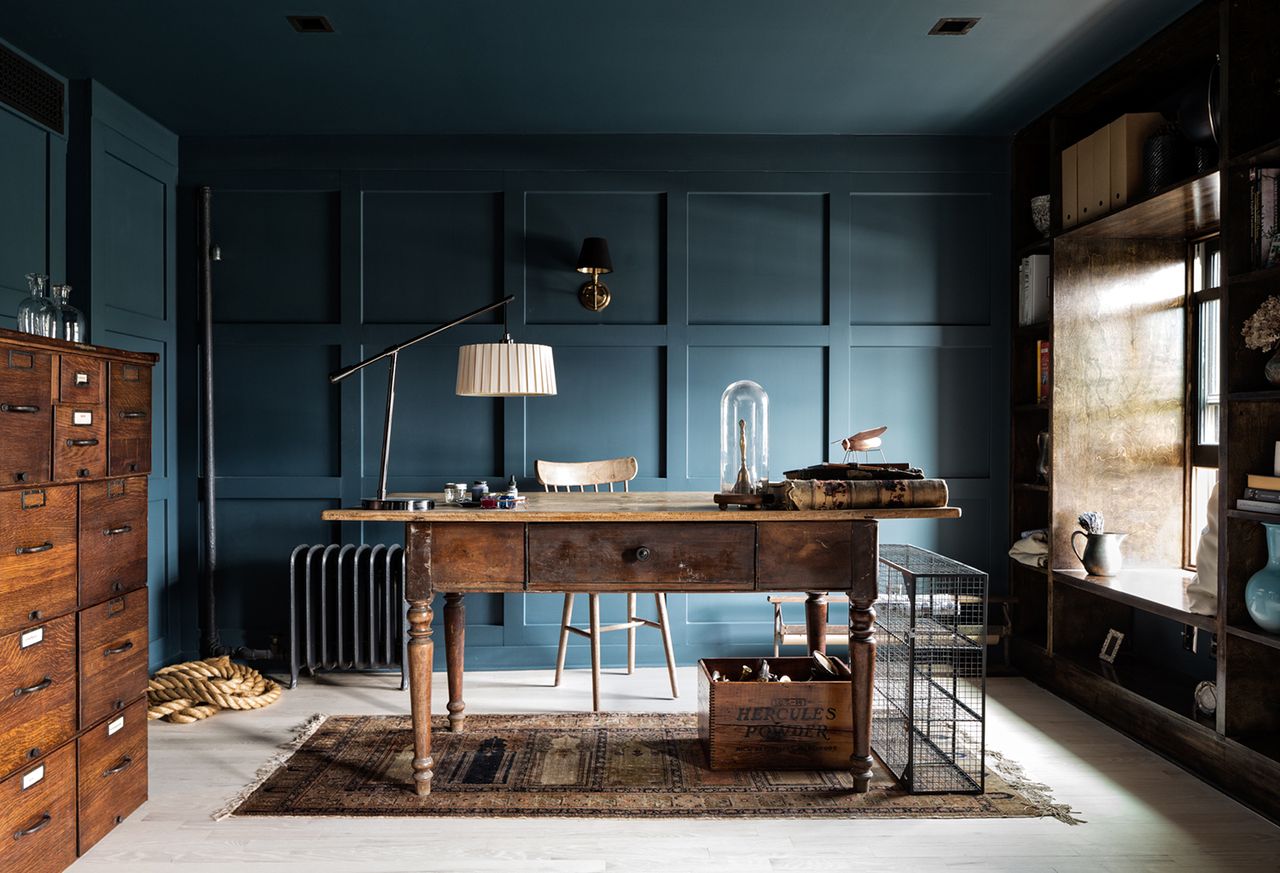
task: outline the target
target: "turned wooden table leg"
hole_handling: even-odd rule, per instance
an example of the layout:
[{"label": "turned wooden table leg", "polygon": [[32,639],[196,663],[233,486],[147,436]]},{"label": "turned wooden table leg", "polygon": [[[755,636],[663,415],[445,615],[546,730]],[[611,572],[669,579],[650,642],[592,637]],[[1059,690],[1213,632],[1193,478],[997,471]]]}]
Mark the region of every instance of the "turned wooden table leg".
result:
[{"label": "turned wooden table leg", "polygon": [[828,616],[828,604],[826,592],[807,592],[807,598],[805,603],[806,634],[808,651],[826,652],[826,643]]},{"label": "turned wooden table leg", "polygon": [[408,612],[409,625],[410,695],[414,742],[413,775],[417,794],[422,797],[430,793],[433,770],[433,760],[431,754],[431,689],[434,649],[432,630],[433,611],[430,600],[411,600]]},{"label": "turned wooden table leg", "polygon": [[873,520],[853,522],[851,533],[851,556],[849,598],[849,655],[851,672],[853,745],[850,768],[855,793],[868,792],[872,772],[871,734],[876,646],[874,641],[875,605],[878,594],[879,559],[878,552],[878,523]]},{"label": "turned wooden table leg", "polygon": [[447,705],[449,726],[452,732],[459,732],[463,731],[465,705],[463,697],[465,623],[465,607],[462,593],[446,593],[444,610],[446,657],[449,700]]},{"label": "turned wooden table leg", "polygon": [[853,751],[851,761],[851,772],[857,793],[868,792],[873,766],[870,741],[871,733],[875,655],[876,648],[873,635],[875,616],[874,601],[855,601],[851,599],[849,613],[849,649],[852,689]]}]

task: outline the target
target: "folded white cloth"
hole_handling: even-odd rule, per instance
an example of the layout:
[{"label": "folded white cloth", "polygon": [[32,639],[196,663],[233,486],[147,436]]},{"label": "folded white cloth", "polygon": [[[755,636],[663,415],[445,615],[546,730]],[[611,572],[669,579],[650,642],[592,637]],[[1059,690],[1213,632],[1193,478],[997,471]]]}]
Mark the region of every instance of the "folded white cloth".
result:
[{"label": "folded white cloth", "polygon": [[1197,572],[1191,579],[1186,589],[1189,610],[1194,613],[1205,615],[1216,615],[1218,578],[1217,569],[1218,547],[1218,484],[1215,484],[1209,497],[1207,511],[1207,523],[1201,535],[1197,550],[1196,560]]},{"label": "folded white cloth", "polygon": [[1042,529],[1027,532],[1027,535],[1015,542],[1008,553],[1011,558],[1029,566],[1040,568],[1047,567],[1049,549],[1047,539],[1047,531]]}]

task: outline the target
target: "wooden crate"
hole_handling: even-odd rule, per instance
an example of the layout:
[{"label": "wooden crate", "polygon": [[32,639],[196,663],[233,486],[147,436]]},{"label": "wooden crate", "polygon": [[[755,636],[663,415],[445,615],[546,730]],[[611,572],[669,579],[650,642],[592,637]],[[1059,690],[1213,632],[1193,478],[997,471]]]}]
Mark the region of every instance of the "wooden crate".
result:
[{"label": "wooden crate", "polygon": [[737,677],[745,663],[758,675],[761,659],[703,659],[699,661],[699,733],[712,770],[751,769],[849,769],[852,750],[851,682],[847,681],[807,681],[811,673],[811,659],[803,657],[767,658],[772,673],[791,677],[789,683],[711,682],[712,671]]}]

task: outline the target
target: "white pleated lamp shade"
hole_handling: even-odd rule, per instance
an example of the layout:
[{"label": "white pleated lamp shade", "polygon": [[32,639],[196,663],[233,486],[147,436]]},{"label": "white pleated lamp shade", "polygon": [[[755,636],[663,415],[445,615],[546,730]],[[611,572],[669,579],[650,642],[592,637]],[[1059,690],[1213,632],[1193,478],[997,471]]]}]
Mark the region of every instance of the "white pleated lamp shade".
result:
[{"label": "white pleated lamp shade", "polygon": [[500,342],[465,345],[459,348],[456,394],[460,396],[539,396],[556,394],[556,382],[552,350],[551,346],[529,343]]}]

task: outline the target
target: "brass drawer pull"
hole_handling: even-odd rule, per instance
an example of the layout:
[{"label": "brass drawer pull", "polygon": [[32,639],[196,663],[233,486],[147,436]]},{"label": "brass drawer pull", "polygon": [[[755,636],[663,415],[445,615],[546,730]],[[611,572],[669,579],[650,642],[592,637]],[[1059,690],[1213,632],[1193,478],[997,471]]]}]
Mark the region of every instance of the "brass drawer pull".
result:
[{"label": "brass drawer pull", "polygon": [[17,405],[5,403],[0,405],[0,412],[33,414],[40,412],[40,407],[35,405]]},{"label": "brass drawer pull", "polygon": [[122,411],[119,416],[123,419],[141,419],[146,418],[147,414],[145,411]]},{"label": "brass drawer pull", "polygon": [[128,651],[133,648],[133,641],[126,641],[126,642],[118,646],[107,648],[103,651],[104,656],[110,656],[122,653]]},{"label": "brass drawer pull", "polygon": [[103,778],[112,776],[124,771],[134,762],[130,756],[126,755],[121,758],[119,763],[114,766],[102,772]]},{"label": "brass drawer pull", "polygon": [[642,546],[635,550],[635,556],[637,561],[644,562],[648,561],[652,555],[651,551],[648,547]]},{"label": "brass drawer pull", "polygon": [[39,682],[33,685],[15,689],[13,696],[16,698],[41,691],[51,686],[54,683],[51,677],[46,676]]},{"label": "brass drawer pull", "polygon": [[37,546],[18,547],[14,550],[16,555],[23,555],[39,553],[51,550],[55,547],[52,542],[47,541]]},{"label": "brass drawer pull", "polygon": [[114,536],[127,533],[132,531],[131,525],[126,524],[115,528],[103,529],[103,536]]},{"label": "brass drawer pull", "polygon": [[14,840],[19,840],[27,836],[33,835],[46,827],[51,823],[52,819],[51,813],[47,812],[42,815],[37,823],[28,828],[16,831],[13,836]]},{"label": "brass drawer pull", "polygon": [[81,439],[66,439],[66,447],[87,447],[99,445],[99,440],[96,438],[85,438]]}]

